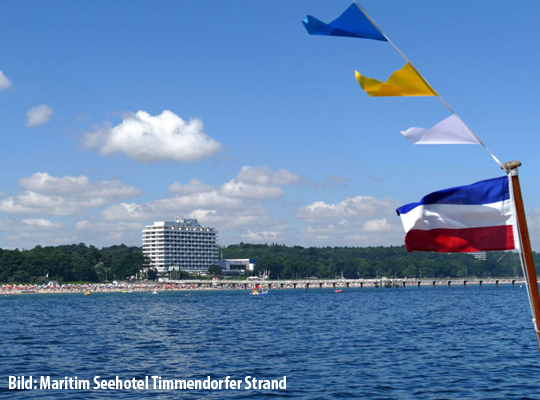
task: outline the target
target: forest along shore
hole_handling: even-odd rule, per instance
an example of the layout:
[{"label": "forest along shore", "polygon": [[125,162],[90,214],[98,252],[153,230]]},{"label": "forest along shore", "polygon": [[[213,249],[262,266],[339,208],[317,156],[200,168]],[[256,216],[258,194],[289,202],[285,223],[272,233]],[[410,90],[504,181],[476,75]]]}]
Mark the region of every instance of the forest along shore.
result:
[{"label": "forest along shore", "polygon": [[[515,277],[521,273],[519,254],[512,252],[493,251],[483,254],[418,252],[408,253],[405,246],[375,247],[310,247],[242,243],[218,248],[223,259],[256,259],[254,275],[266,274],[270,279],[296,279],[300,277],[316,277],[327,280],[342,276],[346,279],[360,279],[364,277],[459,277],[484,277]],[[35,283],[43,285],[51,281],[66,282],[138,282],[157,278],[157,271],[148,268],[149,264],[140,247],[116,245],[100,249],[80,243],[71,245],[36,247],[30,250],[0,249],[0,282]],[[184,281],[197,278],[184,275],[175,278]],[[535,264],[540,266],[540,253],[534,253]]]}]

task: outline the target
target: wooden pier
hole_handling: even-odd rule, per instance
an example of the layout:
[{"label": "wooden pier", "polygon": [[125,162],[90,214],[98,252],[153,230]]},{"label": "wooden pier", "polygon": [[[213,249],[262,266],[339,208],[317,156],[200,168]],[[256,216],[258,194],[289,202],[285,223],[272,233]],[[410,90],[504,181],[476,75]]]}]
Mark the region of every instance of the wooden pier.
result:
[{"label": "wooden pier", "polygon": [[437,286],[442,285],[450,287],[459,285],[466,287],[469,285],[476,285],[481,286],[485,284],[492,284],[496,286],[500,284],[510,284],[513,286],[524,283],[523,278],[484,278],[478,279],[464,278],[460,279],[452,278],[445,279],[437,278],[427,278],[423,279],[411,278],[399,278],[359,279],[343,279],[306,279],[284,280],[268,280],[262,279],[246,281],[248,280],[223,279],[215,280],[193,280],[165,281],[162,283],[170,283],[194,285],[198,286],[203,285],[210,285],[216,287],[224,287],[228,285],[245,285],[249,288],[253,287],[257,284],[264,285],[270,289],[291,288],[299,289],[322,288],[352,287],[399,288],[410,286],[422,287],[423,286]]}]

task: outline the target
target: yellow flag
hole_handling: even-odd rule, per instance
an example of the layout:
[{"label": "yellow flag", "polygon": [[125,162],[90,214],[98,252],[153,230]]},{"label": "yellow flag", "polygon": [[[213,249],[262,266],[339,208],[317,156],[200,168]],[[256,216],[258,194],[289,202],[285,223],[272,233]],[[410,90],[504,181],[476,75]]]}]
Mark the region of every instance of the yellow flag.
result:
[{"label": "yellow flag", "polygon": [[387,96],[437,96],[437,94],[408,62],[404,67],[392,74],[385,83],[375,79],[363,76],[357,71],[355,71],[357,81],[360,85],[367,93],[370,97]]}]

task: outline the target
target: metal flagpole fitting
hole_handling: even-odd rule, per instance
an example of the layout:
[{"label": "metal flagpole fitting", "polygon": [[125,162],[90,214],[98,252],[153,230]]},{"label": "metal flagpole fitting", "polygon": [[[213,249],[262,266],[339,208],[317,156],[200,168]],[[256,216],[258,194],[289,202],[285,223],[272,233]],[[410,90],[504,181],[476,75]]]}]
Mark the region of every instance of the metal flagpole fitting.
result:
[{"label": "metal flagpole fitting", "polygon": [[517,174],[517,168],[521,166],[522,165],[520,161],[510,161],[503,164],[502,163],[502,168],[507,171],[507,172],[512,174],[512,176],[515,174]]}]

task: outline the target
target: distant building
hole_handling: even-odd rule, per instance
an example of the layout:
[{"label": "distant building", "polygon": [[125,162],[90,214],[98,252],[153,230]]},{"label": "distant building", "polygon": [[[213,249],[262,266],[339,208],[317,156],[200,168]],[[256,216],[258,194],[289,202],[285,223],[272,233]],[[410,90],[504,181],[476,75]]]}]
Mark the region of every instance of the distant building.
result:
[{"label": "distant building", "polygon": [[142,232],[143,248],[143,254],[149,258],[150,262],[149,268],[156,268],[159,274],[165,273],[174,267],[178,267],[184,271],[197,273],[206,272],[211,265],[219,263],[216,241],[217,233],[214,228],[200,226],[196,219],[181,219],[177,217],[174,222],[164,221],[155,222],[151,225],[146,226]]},{"label": "distant building", "polygon": [[220,260],[219,265],[222,271],[224,276],[233,276],[244,275],[246,271],[254,271],[255,265],[257,261],[256,259],[229,259],[225,260]]},{"label": "distant building", "polygon": [[478,260],[481,260],[486,261],[486,252],[470,252],[472,253],[467,253],[473,255],[474,258]]}]

